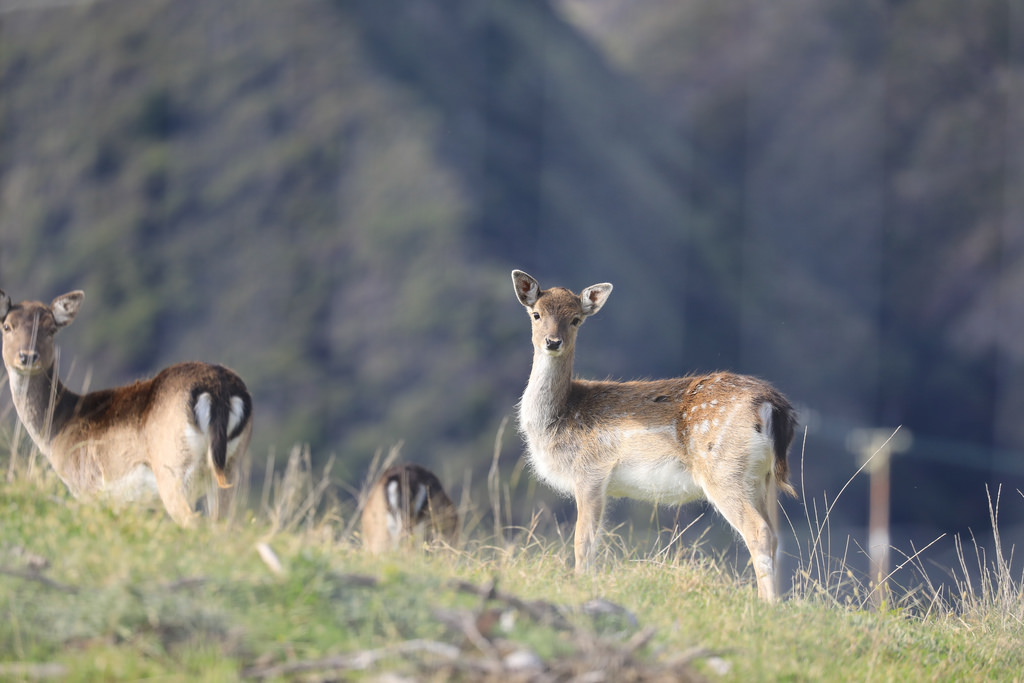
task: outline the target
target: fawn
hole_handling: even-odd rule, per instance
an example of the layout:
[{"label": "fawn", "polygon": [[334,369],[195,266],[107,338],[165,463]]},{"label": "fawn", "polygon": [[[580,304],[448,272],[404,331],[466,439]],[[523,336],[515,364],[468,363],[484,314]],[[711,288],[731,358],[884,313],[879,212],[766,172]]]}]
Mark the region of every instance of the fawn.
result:
[{"label": "fawn", "polygon": [[81,290],[59,296],[49,305],[34,300],[13,304],[9,296],[0,290],[0,319],[2,323],[3,357],[17,414],[36,445],[74,496],[99,494],[117,502],[138,502],[158,496],[169,514],[179,525],[190,526],[195,521],[194,503],[216,483],[218,494],[206,496],[213,517],[231,502],[238,461],[245,455],[252,429],[252,401],[244,383],[235,373],[219,365],[194,362],[171,365],[151,379],[116,388],[79,395],[68,389],[57,376],[55,334],[75,319],[85,295]]},{"label": "fawn", "polygon": [[576,572],[583,572],[591,565],[597,548],[607,497],[626,497],[666,504],[677,504],[707,499],[740,534],[751,554],[760,599],[776,600],[776,518],[777,489],[796,495],[788,480],[787,452],[794,436],[796,413],[784,396],[769,384],[754,377],[722,372],[663,380],[622,382],[573,379],[572,372],[577,333],[586,318],[599,312],[613,288],[608,282],[587,287],[579,296],[560,286],[545,290],[527,273],[517,270],[512,273],[516,294],[532,320],[533,363],[530,377],[518,408],[520,428],[534,473],[558,492],[575,497],[577,511],[574,541]]},{"label": "fawn", "polygon": [[455,506],[445,492],[439,479],[427,469],[415,464],[394,465],[384,471],[371,489],[362,512],[362,534],[364,546],[374,554],[397,548],[403,539],[421,534],[429,539],[438,538],[445,540],[449,545],[454,545],[458,536],[458,514]]}]

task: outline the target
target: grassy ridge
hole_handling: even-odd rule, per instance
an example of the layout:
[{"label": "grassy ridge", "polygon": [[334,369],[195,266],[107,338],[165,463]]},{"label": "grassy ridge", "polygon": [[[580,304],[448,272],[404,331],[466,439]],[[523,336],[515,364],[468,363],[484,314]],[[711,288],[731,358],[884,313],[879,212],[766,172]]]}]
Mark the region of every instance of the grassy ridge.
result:
[{"label": "grassy ridge", "polygon": [[125,680],[160,677],[172,680],[305,679],[390,672],[430,679],[509,677],[512,666],[521,681],[545,674],[566,677],[600,669],[612,679],[683,680],[696,675],[723,680],[1020,680],[1024,664],[1020,585],[1005,575],[1000,600],[972,593],[974,603],[925,600],[927,607],[882,611],[836,605],[826,586],[808,584],[779,606],[757,603],[751,576],[740,576],[726,563],[689,548],[638,558],[617,548],[614,536],[604,570],[579,580],[568,570],[571,548],[552,531],[507,530],[514,542],[496,543],[476,526],[462,548],[373,558],[361,552],[350,528],[351,510],[335,503],[306,505],[322,488],[278,478],[257,511],[241,511],[232,522],[184,532],[156,511],[120,511],[70,499],[51,476],[17,479],[0,487],[0,679]]}]

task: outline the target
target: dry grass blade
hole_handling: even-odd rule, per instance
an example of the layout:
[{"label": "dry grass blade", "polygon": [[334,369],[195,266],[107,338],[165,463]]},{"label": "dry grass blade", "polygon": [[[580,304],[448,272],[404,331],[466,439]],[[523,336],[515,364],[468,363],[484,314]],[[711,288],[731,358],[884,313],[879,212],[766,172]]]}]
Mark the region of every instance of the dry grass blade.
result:
[{"label": "dry grass blade", "polygon": [[990,615],[998,615],[1002,621],[1010,620],[1018,627],[1024,624],[1024,575],[1019,579],[1015,579],[1012,573],[1013,548],[1008,559],[1003,551],[999,527],[998,515],[1001,493],[1000,486],[993,501],[990,491],[986,488],[990,521],[992,527],[994,560],[990,564],[985,549],[971,531],[977,578],[977,588],[971,577],[972,572],[963,543],[959,536],[954,537],[958,561],[963,577],[956,582],[960,598],[959,602],[961,615],[966,618],[981,620]]},{"label": "dry grass blade", "polygon": [[[804,434],[804,447],[801,451],[801,497],[809,536],[806,559],[803,548],[799,549],[799,568],[794,576],[793,595],[804,598],[814,595],[824,599],[836,606],[842,606],[846,600],[865,601],[871,593],[850,569],[849,560],[850,546],[853,539],[847,536],[841,556],[837,557],[833,554],[831,527],[832,514],[843,495],[852,483],[892,441],[900,432],[901,427],[896,427],[893,431],[875,451],[863,461],[829,502],[827,493],[823,496],[824,512],[820,514],[817,499],[807,500],[803,477],[807,430]],[[790,520],[790,526],[795,536],[799,536]],[[897,570],[913,563],[904,562]],[[896,569],[885,578],[892,578]]]},{"label": "dry grass blade", "polygon": [[497,431],[495,438],[491,465],[487,478],[487,487],[492,506],[495,542],[500,543],[503,535],[502,528],[500,494],[500,471],[498,466],[500,456],[502,439],[509,419],[506,415],[502,420]]},{"label": "dry grass blade", "polygon": [[941,534],[919,550],[914,549],[914,552],[909,556],[893,546],[892,550],[903,555],[905,559],[878,582],[872,589],[872,594],[867,595],[870,600],[874,592],[881,591],[886,591],[886,587],[888,583],[900,570],[909,565],[919,566],[919,564],[915,565],[915,563],[922,553],[946,536],[946,534]]},{"label": "dry grass blade", "polygon": [[356,510],[345,527],[343,534],[344,538],[349,538],[354,531],[356,525],[366,504],[370,492],[377,480],[384,471],[399,459],[404,442],[400,441],[388,449],[386,457],[380,448],[374,454],[361,487],[355,493],[357,500]]},{"label": "dry grass blade", "polygon": [[334,462],[333,457],[328,460],[320,477],[314,478],[311,455],[308,446],[296,446],[292,449],[283,474],[279,477],[274,477],[274,483],[269,492],[273,500],[266,509],[271,522],[271,535],[285,531],[293,531],[303,523],[310,527],[314,523],[317,511],[321,508],[325,493],[330,485],[329,474]]}]

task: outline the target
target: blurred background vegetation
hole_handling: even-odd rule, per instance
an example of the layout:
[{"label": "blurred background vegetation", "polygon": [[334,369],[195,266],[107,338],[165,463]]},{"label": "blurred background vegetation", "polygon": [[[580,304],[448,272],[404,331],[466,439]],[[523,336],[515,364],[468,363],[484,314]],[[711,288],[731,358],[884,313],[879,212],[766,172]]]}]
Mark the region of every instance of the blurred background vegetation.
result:
[{"label": "blurred background vegetation", "polygon": [[[294,0],[97,0],[0,0],[0,286],[15,299],[49,299],[74,287],[86,290],[84,315],[63,334],[63,374],[74,389],[124,383],[186,358],[226,363],[247,379],[257,405],[253,461],[308,443],[318,463],[336,455],[335,477],[357,483],[375,451],[402,441],[404,458],[431,465],[452,488],[484,480],[500,422],[512,414],[531,365],[528,323],[510,288],[509,270],[522,267],[548,285],[616,284],[610,304],[583,332],[576,368],[583,376],[625,378],[727,368],[768,378],[800,404],[807,435],[804,481],[810,495],[835,494],[859,464],[845,445],[851,427],[902,425],[914,433],[914,447],[894,462],[893,543],[925,543],[940,533],[989,528],[984,486],[1024,487],[1024,7],[1010,0],[780,0],[770,3],[711,0]],[[836,526],[864,527],[867,483],[857,479],[834,518]],[[503,464],[512,467],[523,449],[511,428],[505,434]],[[1021,538],[1020,518],[1002,520],[1003,538]],[[562,518],[573,519],[571,505],[550,499]]]}]

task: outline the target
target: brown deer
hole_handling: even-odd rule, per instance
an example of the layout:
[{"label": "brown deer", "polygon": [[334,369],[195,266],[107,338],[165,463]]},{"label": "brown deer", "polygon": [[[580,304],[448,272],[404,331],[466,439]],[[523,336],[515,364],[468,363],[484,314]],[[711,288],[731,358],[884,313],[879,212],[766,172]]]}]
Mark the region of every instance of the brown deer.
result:
[{"label": "brown deer", "polygon": [[707,499],[740,534],[749,549],[761,599],[775,601],[777,487],[795,496],[788,479],[787,452],[795,432],[795,411],[781,393],[757,378],[723,372],[656,381],[615,382],[574,379],[572,373],[577,333],[584,320],[602,309],[613,288],[608,282],[585,288],[579,296],[559,286],[543,291],[536,280],[518,269],[512,273],[516,294],[532,319],[533,365],[519,408],[519,422],[534,473],[555,490],[575,498],[577,513],[574,542],[577,573],[590,567],[597,549],[607,497],[625,497],[673,505]]},{"label": "brown deer", "polygon": [[[212,515],[225,510],[233,495],[238,463],[245,454],[252,430],[252,401],[244,383],[235,373],[221,366],[195,362],[172,365],[150,379],[126,386],[77,395],[57,378],[55,334],[75,319],[85,295],[81,290],[59,296],[49,305],[32,300],[13,305],[9,296],[0,290],[0,319],[2,323],[2,352],[15,408],[29,435],[74,496],[103,496],[114,502],[141,502],[158,495],[169,514],[180,526],[191,526],[195,520],[194,504],[209,488],[208,505]],[[210,484],[214,480],[219,488],[215,501]]]},{"label": "brown deer", "polygon": [[428,540],[441,539],[453,546],[457,542],[459,517],[455,506],[445,492],[439,479],[427,469],[415,464],[400,464],[386,469],[377,480],[370,491],[363,509],[361,522],[364,547],[372,553],[380,553],[398,548],[403,539],[421,535]]}]

